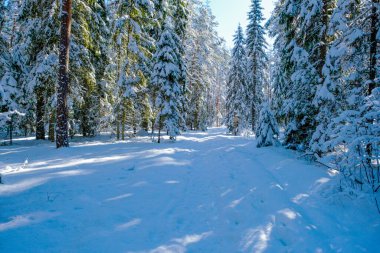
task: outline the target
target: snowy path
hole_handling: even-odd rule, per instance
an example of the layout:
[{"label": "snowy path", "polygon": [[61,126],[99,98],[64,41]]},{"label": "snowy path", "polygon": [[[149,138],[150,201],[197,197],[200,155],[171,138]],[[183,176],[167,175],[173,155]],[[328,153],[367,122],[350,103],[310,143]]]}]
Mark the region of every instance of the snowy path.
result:
[{"label": "snowy path", "polygon": [[[207,253],[261,252],[375,252],[379,245],[380,219],[370,204],[359,209],[321,197],[320,188],[326,185],[331,178],[325,168],[311,165],[305,161],[296,159],[297,155],[290,151],[279,148],[256,149],[254,140],[223,135],[224,130],[216,128],[206,133],[192,133],[181,136],[176,143],[155,144],[143,139],[125,143],[118,143],[94,141],[73,143],[71,149],[57,150],[45,142],[27,141],[13,147],[0,147],[0,170],[5,178],[5,184],[0,186],[0,252],[129,252],[180,253],[184,252]],[[27,158],[29,163],[23,164]]]}]

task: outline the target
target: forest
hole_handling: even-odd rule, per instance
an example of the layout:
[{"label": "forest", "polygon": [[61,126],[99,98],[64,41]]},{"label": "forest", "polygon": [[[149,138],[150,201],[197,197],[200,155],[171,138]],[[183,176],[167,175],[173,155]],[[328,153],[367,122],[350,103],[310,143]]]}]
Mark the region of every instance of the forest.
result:
[{"label": "forest", "polygon": [[[72,6],[71,36],[70,43],[69,64],[67,96],[65,103],[69,135],[95,136],[101,132],[113,132],[121,141],[140,130],[148,131],[163,124],[168,127],[170,121],[177,121],[170,132],[173,136],[186,127],[203,130],[217,120],[221,121],[221,113],[224,102],[221,90],[225,85],[229,53],[215,31],[216,22],[208,6],[200,2],[172,1],[167,3],[160,1],[73,1]],[[7,128],[5,123],[14,114],[13,129],[25,135],[35,134],[36,139],[45,139],[47,134],[49,140],[54,141],[57,121],[59,69],[61,64],[59,60],[61,15],[59,1],[15,1],[1,1],[1,85],[2,127]],[[167,87],[161,87],[162,81],[161,68],[168,68],[174,66],[167,78],[176,76],[169,97],[162,97]],[[167,116],[160,111],[170,99],[174,104],[169,109],[174,116]],[[159,51],[163,54],[170,49],[173,59],[163,59]],[[160,123],[156,122],[159,113],[161,118]],[[170,33],[162,33],[166,28]]]},{"label": "forest", "polygon": [[[248,26],[237,25],[231,50],[217,31],[218,23],[207,0],[0,0],[0,233],[5,230],[4,240],[15,235],[7,227],[17,227],[13,209],[1,215],[2,204],[13,203],[12,196],[23,199],[46,191],[48,204],[55,204],[57,199],[68,197],[65,193],[37,189],[56,189],[61,184],[66,186],[68,177],[76,177],[95,167],[98,174],[84,181],[89,193],[86,198],[74,200],[73,205],[101,194],[88,180],[103,187],[104,179],[117,180],[102,170],[102,164],[129,184],[161,179],[165,182],[187,182],[168,206],[179,216],[173,217],[171,211],[162,211],[160,218],[176,220],[177,224],[157,224],[160,236],[146,244],[147,230],[139,231],[140,238],[131,248],[116,244],[113,252],[174,252],[377,252],[376,235],[379,231],[380,197],[380,0],[276,0],[270,19],[265,19],[261,0],[251,0],[247,14]],[[272,212],[267,224],[259,224],[253,229],[237,214],[224,211],[221,201],[210,207],[213,211],[202,217],[202,204],[196,201],[214,202],[215,189],[223,189],[222,197],[230,195],[234,188],[250,192],[226,205],[232,208],[239,207],[247,217],[256,210],[265,217]],[[290,187],[289,194],[297,195],[287,202],[276,198],[272,188],[285,189],[288,181],[303,179],[302,190]],[[294,234],[286,238],[286,228],[279,228],[274,219],[281,214],[291,220],[302,217],[304,223],[290,229]],[[213,224],[207,232],[198,220],[191,222],[186,209],[194,210],[196,204],[200,217]],[[156,204],[149,203],[148,210],[158,209],[173,192],[157,186],[154,192],[163,192]],[[234,232],[243,234],[238,250],[233,243],[216,244]],[[327,238],[341,233],[340,229],[327,226],[337,221],[351,232],[331,242]],[[146,162],[161,169],[161,175],[139,174]],[[94,235],[82,245],[80,252],[95,252],[93,247],[98,237]],[[354,239],[358,223],[371,224],[368,234]],[[118,229],[138,229],[144,218],[134,218]],[[262,203],[270,199],[269,207],[263,208],[239,203],[251,198]],[[332,205],[338,210],[348,208],[345,218],[322,211]],[[307,222],[306,217],[326,225],[322,233]],[[62,252],[75,246],[62,244],[59,249],[48,242],[51,252]],[[133,202],[136,207],[151,197],[151,191],[144,190],[140,200]],[[303,240],[295,240],[306,227],[313,233]],[[166,171],[180,166],[192,168],[187,173]],[[192,249],[187,246],[204,240],[216,240]],[[132,197],[134,192],[108,199],[112,201]],[[221,211],[226,223],[219,223],[213,220]],[[180,239],[176,233],[193,229],[192,233]],[[24,216],[33,225],[41,216]],[[73,199],[79,189],[67,188]],[[234,223],[248,225],[244,228],[229,228]],[[171,238],[160,238],[161,234],[169,230]],[[55,219],[55,213],[49,213],[46,219]],[[14,252],[26,252],[20,245]],[[279,233],[276,243],[269,240]],[[359,212],[357,224],[351,221]],[[38,224],[48,231],[53,227]],[[262,175],[263,184],[254,175]],[[144,213],[145,219],[156,214]],[[54,180],[64,180],[54,187]],[[126,171],[134,176],[121,176]],[[65,168],[75,174],[65,174]],[[124,168],[120,173],[114,166]],[[111,183],[105,188],[114,190]],[[77,235],[71,230],[68,237]],[[341,244],[346,238],[350,244]],[[30,199],[32,207],[38,205]],[[108,252],[104,247],[98,252]],[[65,208],[59,205],[53,210]],[[66,164],[59,159],[68,159]]]}]

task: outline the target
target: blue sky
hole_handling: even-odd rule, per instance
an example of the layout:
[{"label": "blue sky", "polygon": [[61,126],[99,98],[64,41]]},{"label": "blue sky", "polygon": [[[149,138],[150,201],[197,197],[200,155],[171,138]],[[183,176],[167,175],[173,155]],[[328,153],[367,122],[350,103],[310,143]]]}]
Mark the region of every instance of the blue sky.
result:
[{"label": "blue sky", "polygon": [[[236,30],[239,23],[245,28],[247,24],[247,15],[250,6],[251,0],[210,0],[210,5],[215,16],[219,24],[218,31],[219,35],[225,39],[228,47],[232,48],[233,44],[232,41],[232,37]],[[262,5],[264,9],[264,15],[268,19],[274,7],[274,0],[262,0]]]}]

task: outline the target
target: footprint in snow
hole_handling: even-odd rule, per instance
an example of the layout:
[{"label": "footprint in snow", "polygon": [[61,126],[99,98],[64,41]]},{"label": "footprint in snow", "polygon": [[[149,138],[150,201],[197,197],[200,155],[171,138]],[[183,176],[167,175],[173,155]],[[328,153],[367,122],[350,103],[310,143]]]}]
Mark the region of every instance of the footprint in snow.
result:
[{"label": "footprint in snow", "polygon": [[122,170],[124,170],[128,172],[132,172],[135,171],[135,166],[131,166],[133,167],[126,168],[122,168]]}]

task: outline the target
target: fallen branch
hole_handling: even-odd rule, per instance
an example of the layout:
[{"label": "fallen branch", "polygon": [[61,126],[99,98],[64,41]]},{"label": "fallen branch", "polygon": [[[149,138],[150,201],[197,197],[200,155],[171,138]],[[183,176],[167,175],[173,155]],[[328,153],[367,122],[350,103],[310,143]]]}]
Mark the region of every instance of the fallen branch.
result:
[{"label": "fallen branch", "polygon": [[317,154],[313,153],[305,153],[300,156],[296,158],[298,159],[301,159],[307,157],[308,157],[308,160],[314,162],[330,169],[332,169],[334,168],[326,164],[321,161],[320,162],[320,158]]}]

